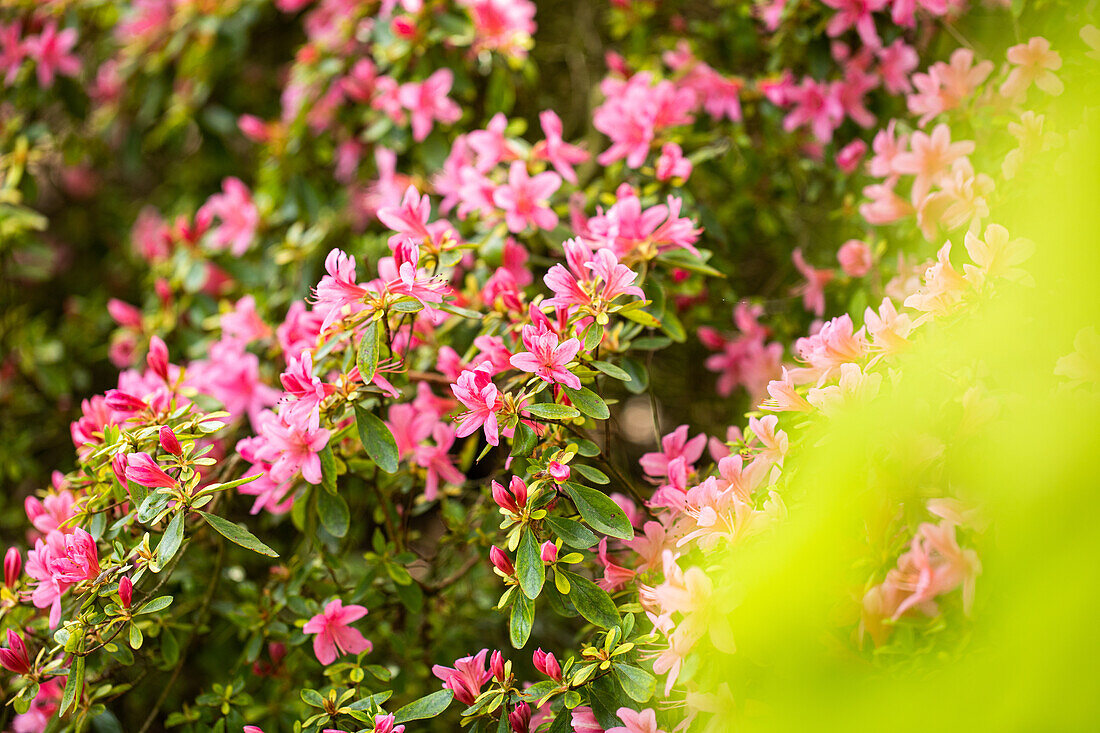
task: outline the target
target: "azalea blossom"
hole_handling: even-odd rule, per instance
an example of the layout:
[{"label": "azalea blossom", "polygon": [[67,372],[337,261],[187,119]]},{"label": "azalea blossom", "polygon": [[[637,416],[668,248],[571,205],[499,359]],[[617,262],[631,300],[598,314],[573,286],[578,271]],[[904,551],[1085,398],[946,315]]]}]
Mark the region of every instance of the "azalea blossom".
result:
[{"label": "azalea blossom", "polygon": [[561,187],[561,177],[556,173],[548,171],[532,176],[528,175],[526,164],[521,161],[513,161],[509,170],[508,183],[497,188],[492,196],[495,205],[505,211],[505,220],[510,231],[519,233],[529,226],[535,229],[550,230],[557,226],[558,217],[549,206],[549,198]]},{"label": "azalea blossom", "polygon": [[581,385],[580,379],[566,368],[582,348],[579,339],[571,338],[561,343],[557,334],[551,331],[541,331],[530,324],[523,327],[523,344],[529,351],[513,355],[510,360],[512,366],[522,371],[534,374],[547,383],[558,383],[574,389],[580,389]]},{"label": "azalea blossom", "polygon": [[372,643],[350,625],[367,614],[369,610],[359,605],[344,606],[340,599],[334,599],[324,606],[323,612],[310,618],[303,627],[303,633],[315,635],[313,642],[313,649],[318,660],[325,665],[331,664],[339,656],[346,654],[356,655],[364,651],[369,652],[372,648]]},{"label": "azalea blossom", "polygon": [[80,71],[80,60],[71,52],[77,40],[77,32],[75,28],[67,28],[58,32],[56,20],[49,20],[38,35],[27,37],[23,42],[22,47],[27,56],[35,62],[37,79],[40,87],[51,88],[57,75],[75,77]]},{"label": "azalea blossom", "polygon": [[215,250],[229,249],[234,256],[242,256],[252,245],[259,222],[259,212],[252,200],[251,194],[242,181],[235,177],[229,177],[222,181],[222,193],[211,196],[200,210],[200,215],[221,221],[211,232],[210,241]]}]

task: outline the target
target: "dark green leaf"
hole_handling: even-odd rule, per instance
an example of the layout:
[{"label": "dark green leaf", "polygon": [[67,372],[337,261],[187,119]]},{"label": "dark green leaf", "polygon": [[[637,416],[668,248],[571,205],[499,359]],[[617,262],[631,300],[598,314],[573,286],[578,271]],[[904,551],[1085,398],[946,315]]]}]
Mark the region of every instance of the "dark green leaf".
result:
[{"label": "dark green leaf", "polygon": [[59,715],[64,715],[71,709],[75,710],[76,703],[83,688],[86,660],[84,656],[76,656],[74,661],[70,668],[67,682],[65,686],[59,711]]},{"label": "dark green leaf", "polygon": [[317,498],[317,508],[320,521],[325,530],[334,537],[341,538],[345,536],[348,530],[350,522],[350,513],[346,502],[340,495],[324,491],[316,492]]},{"label": "dark green leaf", "polygon": [[601,397],[583,386],[578,391],[568,387],[563,387],[574,406],[587,416],[603,420],[610,418],[609,408]]},{"label": "dark green leaf", "polygon": [[614,675],[606,675],[593,680],[587,686],[592,709],[598,723],[606,729],[622,726],[622,722],[617,715],[617,711],[623,707],[631,707],[630,702],[623,692]]},{"label": "dark green leaf", "polygon": [[168,608],[173,603],[173,596],[169,595],[164,595],[153,599],[145,603],[136,611],[135,615],[140,615],[150,613],[154,613]]},{"label": "dark green leaf", "polygon": [[183,540],[184,518],[185,512],[179,510],[170,521],[157,547],[157,554],[159,565],[163,568],[176,554]]},{"label": "dark green leaf", "polygon": [[531,428],[522,422],[517,424],[514,433],[511,454],[513,457],[528,456],[532,453],[537,443],[537,436]]},{"label": "dark green leaf", "polygon": [[626,540],[634,538],[633,529],[624,511],[611,498],[597,490],[570,482],[564,485],[565,492],[569,495],[581,516],[591,527],[610,536]]},{"label": "dark green leaf", "polygon": [[554,517],[547,517],[544,521],[552,530],[556,536],[562,539],[567,544],[578,549],[586,549],[598,543],[598,537],[581,523],[571,519]]},{"label": "dark green leaf", "polygon": [[580,475],[589,481],[596,484],[605,485],[610,483],[609,477],[601,471],[591,466],[579,463],[572,464],[572,466]]},{"label": "dark green leaf", "polygon": [[358,431],[363,445],[368,455],[382,471],[391,474],[396,473],[398,467],[399,455],[395,440],[389,429],[381,419],[356,404],[354,410]]},{"label": "dark green leaf", "polygon": [[593,582],[581,576],[562,569],[556,565],[556,571],[565,577],[570,583],[569,597],[579,614],[590,622],[603,628],[610,628],[620,622],[620,617],[617,609],[609,594]]},{"label": "dark green leaf", "polygon": [[397,723],[405,723],[409,721],[427,719],[437,716],[447,709],[453,697],[452,690],[443,689],[421,698],[397,710],[394,714]]},{"label": "dark green leaf", "polygon": [[540,555],[540,548],[533,532],[528,528],[522,531],[515,566],[522,592],[530,599],[537,598],[542,588],[545,578],[545,568]]},{"label": "dark green leaf", "polygon": [[632,665],[616,663],[613,667],[624,692],[632,699],[640,703],[645,703],[652,697],[655,691],[656,680],[653,675],[638,667]]},{"label": "dark green leaf", "polygon": [[534,601],[520,593],[515,595],[515,601],[512,606],[510,617],[510,640],[513,647],[517,649],[522,649],[528,640],[532,629],[535,612]]},{"label": "dark green leaf", "polygon": [[370,384],[377,369],[379,355],[378,342],[378,321],[374,320],[364,330],[357,353],[356,362],[360,375],[364,384]]},{"label": "dark green leaf", "polygon": [[573,419],[580,416],[580,412],[572,407],[558,404],[548,403],[536,403],[526,405],[521,409],[533,416],[545,419],[554,420],[564,420]]},{"label": "dark green leaf", "polygon": [[220,534],[236,544],[264,555],[272,557],[279,557],[278,553],[262,542],[242,526],[218,516],[201,511],[197,511],[210,526]]},{"label": "dark green leaf", "polygon": [[330,445],[326,445],[322,451],[318,454],[321,465],[322,475],[321,483],[328,493],[335,494],[337,490],[337,467],[334,454]]}]

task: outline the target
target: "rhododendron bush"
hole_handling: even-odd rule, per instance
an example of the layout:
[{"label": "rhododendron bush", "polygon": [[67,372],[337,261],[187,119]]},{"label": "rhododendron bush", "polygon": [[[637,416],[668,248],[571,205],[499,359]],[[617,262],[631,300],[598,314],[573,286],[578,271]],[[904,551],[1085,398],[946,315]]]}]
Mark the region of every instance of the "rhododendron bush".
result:
[{"label": "rhododendron bush", "polygon": [[[877,727],[935,715],[944,727],[1087,729],[1098,713],[1078,674],[1091,675],[1064,633],[1091,628],[1096,529],[1084,526],[1100,372],[1093,223],[1100,37],[1093,4],[1068,0],[770,0],[751,2],[456,0],[8,0],[0,9],[0,237],[5,303],[0,386],[4,573],[0,596],[1,727],[15,731],[433,731],[630,733]],[[1019,699],[1003,709],[965,696],[976,680]],[[1077,541],[1057,563],[1067,585],[1052,584],[1036,557]]]}]

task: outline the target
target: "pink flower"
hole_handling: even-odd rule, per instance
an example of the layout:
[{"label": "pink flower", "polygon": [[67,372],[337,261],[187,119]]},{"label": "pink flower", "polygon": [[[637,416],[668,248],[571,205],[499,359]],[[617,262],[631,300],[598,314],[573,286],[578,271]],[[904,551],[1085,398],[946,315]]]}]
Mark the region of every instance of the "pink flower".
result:
[{"label": "pink flower", "polygon": [[896,173],[915,175],[912,192],[912,200],[915,205],[926,197],[931,187],[943,173],[947,172],[955,161],[963,158],[974,152],[975,146],[974,141],[964,141],[952,142],[950,129],[945,123],[935,126],[930,136],[917,130],[910,140],[911,152],[901,153],[894,157],[893,166]]},{"label": "pink flower", "polygon": [[164,471],[150,455],[143,452],[126,455],[127,464],[126,473],[127,480],[132,481],[136,484],[150,488],[162,487],[167,488],[172,488],[176,486],[176,480]]},{"label": "pink flower", "polygon": [[68,28],[58,33],[56,21],[51,20],[45,26],[39,35],[27,37],[22,45],[27,55],[35,61],[37,79],[40,87],[47,88],[52,86],[56,75],[75,76],[80,72],[80,60],[71,51],[77,40],[77,31],[73,28]]},{"label": "pink flower", "polygon": [[491,380],[492,367],[488,364],[483,364],[473,369],[467,369],[458,378],[457,382],[451,385],[451,389],[455,396],[468,410],[460,417],[460,423],[455,433],[457,437],[467,437],[479,428],[483,428],[488,442],[492,445],[499,444],[499,434],[497,414],[502,405],[498,390]]},{"label": "pink flower", "polygon": [[601,727],[595,717],[591,707],[587,706],[578,706],[572,710],[571,717],[571,723],[574,733],[605,733],[604,729]]},{"label": "pink flower", "polygon": [[657,727],[655,712],[651,709],[647,709],[640,712],[635,711],[629,708],[623,707],[616,712],[618,716],[624,725],[607,729],[606,733],[662,733]]},{"label": "pink flower", "polygon": [[562,670],[555,656],[551,653],[545,652],[539,647],[533,654],[533,663],[537,670],[554,680],[560,682],[562,679]]},{"label": "pink flower", "polygon": [[453,83],[453,72],[445,68],[438,70],[422,82],[409,82],[401,85],[397,95],[401,106],[410,111],[413,137],[416,142],[423,141],[431,131],[435,120],[450,125],[461,117],[461,108],[447,96]]},{"label": "pink flower", "polygon": [[315,303],[326,313],[319,329],[322,334],[330,325],[344,316],[346,309],[359,309],[362,301],[371,292],[356,283],[356,259],[339,249],[332,249],[326,257],[325,264],[327,275],[323,276],[314,291]]},{"label": "pink flower", "polygon": [[238,178],[230,177],[223,180],[221,194],[212,195],[199,210],[199,215],[220,219],[220,225],[211,231],[211,244],[215,250],[221,251],[228,247],[233,255],[238,257],[244,254],[252,244],[259,221],[259,212],[253,201],[248,188]]},{"label": "pink flower", "polygon": [[123,608],[130,608],[132,603],[132,598],[133,586],[132,582],[128,576],[123,576],[119,581],[118,588],[118,592],[121,604]]},{"label": "pink flower", "polygon": [[517,516],[527,504],[527,488],[525,482],[518,476],[513,476],[507,488],[494,480],[491,484],[491,492],[494,500],[502,509]]},{"label": "pink flower", "polygon": [[270,412],[265,412],[261,414],[260,427],[260,435],[266,439],[273,458],[270,474],[273,480],[282,482],[292,478],[299,470],[304,479],[311,484],[320,484],[322,479],[321,464],[319,454],[328,443],[330,432],[324,428],[313,428],[299,416],[277,416]]},{"label": "pink flower", "polygon": [[458,4],[467,8],[474,25],[476,48],[494,51],[522,59],[526,57],[530,40],[536,29],[534,18],[536,11],[536,5],[529,0],[459,0]]},{"label": "pink flower", "polygon": [[19,70],[26,55],[27,50],[21,37],[22,31],[21,26],[18,20],[8,24],[0,24],[0,73],[4,73],[4,83],[9,86],[14,82]]},{"label": "pink flower", "polygon": [[558,217],[549,206],[549,198],[561,187],[561,177],[556,173],[548,171],[536,175],[532,177],[528,175],[526,164],[521,161],[513,161],[509,170],[508,183],[497,188],[493,195],[494,204],[505,211],[505,219],[510,231],[517,233],[522,231],[529,225],[535,229],[550,230],[557,226]]},{"label": "pink flower", "polygon": [[518,157],[516,151],[505,135],[508,121],[504,113],[497,113],[490,121],[485,130],[474,130],[466,135],[466,142],[468,146],[475,154],[477,170],[482,173],[490,171],[501,161],[512,161]]},{"label": "pink flower", "polygon": [[850,277],[862,277],[870,271],[873,263],[872,254],[869,246],[861,240],[851,239],[844,243],[838,251],[837,257],[843,271]]},{"label": "pink flower", "polygon": [[667,476],[669,465],[673,460],[683,457],[688,464],[694,464],[702,455],[706,442],[706,436],[702,433],[688,440],[688,424],[677,427],[674,431],[664,436],[661,441],[662,447],[661,452],[652,452],[644,454],[639,461],[646,475],[653,477],[660,477]]},{"label": "pink flower", "polygon": [[574,389],[581,388],[580,379],[566,368],[581,349],[581,343],[575,337],[560,343],[557,334],[552,331],[539,332],[535,326],[527,325],[523,327],[523,342],[528,351],[511,356],[510,362],[513,367],[522,371],[534,374],[547,383],[558,383]]},{"label": "pink flower", "polygon": [[377,218],[386,226],[398,234],[390,239],[391,247],[399,243],[401,237],[407,237],[420,245],[431,241],[432,236],[427,227],[430,218],[431,204],[427,195],[420,196],[415,187],[410,185],[406,190],[400,206],[378,208]]},{"label": "pink flower", "polygon": [[322,613],[316,615],[309,619],[303,628],[303,633],[316,635],[313,642],[313,646],[316,657],[324,665],[330,664],[339,656],[346,654],[356,655],[364,651],[370,652],[373,646],[358,630],[351,628],[350,624],[366,615],[368,611],[365,607],[358,605],[343,606],[341,599],[333,599],[325,607]]},{"label": "pink flower", "polygon": [[656,176],[659,181],[666,181],[676,178],[686,181],[691,174],[693,169],[691,161],[683,157],[682,150],[678,144],[670,142],[662,145],[661,154],[656,163]]},{"label": "pink flower", "polygon": [[802,255],[800,248],[796,248],[792,254],[792,259],[796,267],[805,279],[805,283],[798,287],[795,292],[802,295],[804,308],[820,317],[824,314],[825,306],[825,299],[824,288],[833,278],[833,271],[829,269],[815,269],[806,262]]},{"label": "pink flower", "polygon": [[475,655],[469,656],[456,660],[454,669],[437,665],[433,666],[432,672],[435,676],[443,681],[443,688],[452,690],[455,699],[464,704],[468,705],[472,704],[480,693],[482,685],[492,678],[492,673],[486,669],[486,658],[488,654],[488,649],[483,649]]},{"label": "pink flower", "polygon": [[549,541],[544,542],[540,550],[540,557],[543,563],[553,563],[557,561],[558,557],[558,547],[553,542]]},{"label": "pink flower", "polygon": [[681,247],[699,257],[698,251],[694,246],[701,232],[690,219],[680,216],[683,200],[674,196],[668,196],[666,204],[658,204],[643,210],[636,192],[625,183],[616,191],[616,203],[605,212],[601,209],[588,222],[585,238],[600,247],[610,248],[618,259],[633,255],[650,260],[658,254]]},{"label": "pink flower", "polygon": [[319,425],[319,405],[333,391],[332,387],[324,383],[313,374],[312,356],[309,350],[303,350],[298,358],[289,357],[287,369],[280,375],[280,380],[288,396],[294,399],[286,403],[287,418],[293,421],[307,420],[310,429],[317,429]]},{"label": "pink flower", "polygon": [[554,480],[558,483],[563,483],[569,479],[571,472],[569,466],[563,464],[557,461],[553,461],[547,466],[547,471]]},{"label": "pink flower", "polygon": [[29,495],[24,501],[24,506],[28,519],[36,529],[44,534],[57,530],[67,533],[73,531],[71,526],[63,527],[74,514],[73,507],[75,500],[74,494],[67,490],[61,490],[56,493],[50,493],[42,500]]},{"label": "pink flower", "polygon": [[844,116],[844,109],[836,93],[836,88],[826,83],[820,83],[810,78],[805,78],[799,86],[791,89],[788,94],[789,101],[796,106],[785,118],[783,124],[784,129],[789,132],[808,124],[817,140],[823,143],[831,142],[834,130],[842,123]]},{"label": "pink flower", "polygon": [[377,714],[374,718],[374,733],[404,733],[406,726],[396,724],[395,716],[391,714]]},{"label": "pink flower", "polygon": [[14,588],[15,584],[18,582],[22,567],[22,558],[18,549],[14,547],[9,547],[5,555],[3,563],[4,579],[4,583],[7,588]]},{"label": "pink flower", "polygon": [[573,184],[577,184],[577,178],[573,166],[587,161],[590,156],[587,152],[576,146],[564,142],[562,135],[562,122],[556,113],[551,110],[545,110],[539,114],[540,123],[546,139],[536,144],[532,153],[534,157],[548,161],[563,178]]},{"label": "pink flower", "polygon": [[656,134],[669,127],[691,123],[693,119],[689,111],[695,107],[695,95],[692,90],[678,87],[668,80],[661,80],[654,85],[652,74],[642,71],[625,82],[609,77],[600,86],[607,100],[593,113],[593,125],[611,139],[612,145],[597,158],[603,166],[624,158],[629,168],[640,168],[645,161]]},{"label": "pink flower", "polygon": [[1060,95],[1064,90],[1064,85],[1054,72],[1061,68],[1062,62],[1060,55],[1051,50],[1049,41],[1041,37],[1033,37],[1025,44],[1021,44],[1011,47],[1007,52],[1008,61],[1014,65],[1007,78],[1000,88],[1000,93],[1006,97],[1016,97],[1022,95],[1033,82],[1043,91],[1054,96]]},{"label": "pink flower", "polygon": [[826,31],[830,37],[836,37],[849,28],[854,28],[865,45],[871,48],[878,48],[881,44],[871,13],[882,10],[889,4],[891,0],[822,0],[823,3],[837,11],[828,24]]},{"label": "pink flower", "polygon": [[898,94],[910,91],[911,87],[909,76],[917,67],[919,63],[919,57],[915,49],[906,43],[904,38],[898,38],[891,45],[878,49],[876,53],[879,61],[878,73],[882,78],[886,90],[892,94]]}]

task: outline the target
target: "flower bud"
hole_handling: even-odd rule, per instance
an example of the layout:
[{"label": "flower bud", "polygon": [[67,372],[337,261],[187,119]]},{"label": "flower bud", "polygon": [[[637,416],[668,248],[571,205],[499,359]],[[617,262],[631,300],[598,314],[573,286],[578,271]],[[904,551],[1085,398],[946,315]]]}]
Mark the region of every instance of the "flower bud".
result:
[{"label": "flower bud", "polygon": [[508,720],[513,733],[529,733],[532,713],[529,705],[524,702],[520,702],[508,716]]},{"label": "flower bud", "polygon": [[7,629],[8,648],[0,648],[0,666],[18,675],[25,675],[31,671],[31,665],[28,653],[23,639],[13,629]]},{"label": "flower bud", "polygon": [[142,319],[142,312],[134,306],[117,299],[110,299],[107,304],[107,309],[110,315],[120,326],[137,329],[141,329]]},{"label": "flower bud", "polygon": [[504,551],[494,545],[490,551],[490,560],[497,570],[507,577],[511,577],[515,575],[515,570],[513,564]]},{"label": "flower bud", "polygon": [[164,381],[168,381],[168,350],[164,341],[159,337],[154,335],[151,338],[148,352],[146,358],[146,362],[150,370],[152,371]]},{"label": "flower bud", "polygon": [[556,681],[562,681],[562,671],[560,665],[552,653],[545,652],[540,648],[533,653],[533,661],[536,669]]},{"label": "flower bud", "polygon": [[404,733],[405,729],[405,725],[396,725],[396,720],[394,714],[380,714],[375,716],[374,721],[374,733]]},{"label": "flower bud", "polygon": [[119,581],[118,592],[122,606],[127,609],[131,608],[133,588],[132,583],[128,576],[123,576]]},{"label": "flower bud", "polygon": [[22,558],[20,552],[14,547],[10,547],[5,554],[4,563],[4,582],[6,587],[10,588],[14,587],[18,580],[22,567]]},{"label": "flower bud", "polygon": [[489,668],[494,678],[499,682],[503,683],[506,677],[505,674],[504,662],[502,654],[498,650],[494,650],[490,658],[490,664]]},{"label": "flower bud", "polygon": [[176,481],[160,467],[154,459],[146,453],[136,453],[127,455],[126,479],[149,488],[172,488],[176,486]]},{"label": "flower bud", "polygon": [[146,402],[137,397],[116,389],[112,389],[107,391],[104,399],[106,406],[113,410],[124,412],[136,412],[147,408]]},{"label": "flower bud", "polygon": [[549,465],[547,470],[551,477],[558,483],[562,483],[568,480],[571,472],[569,467],[557,461],[553,461]]},{"label": "flower bud", "polygon": [[541,560],[545,563],[551,563],[556,562],[558,555],[558,547],[551,541],[546,541],[541,548]]},{"label": "flower bud", "polygon": [[178,439],[173,431],[167,426],[163,426],[160,431],[159,437],[161,447],[166,451],[178,457],[182,455],[182,448]]}]

